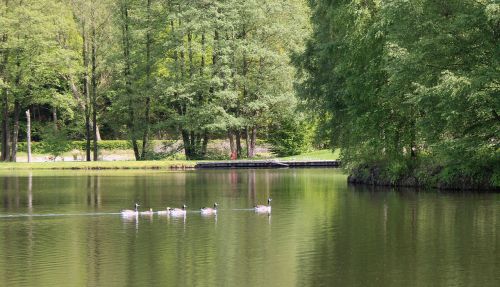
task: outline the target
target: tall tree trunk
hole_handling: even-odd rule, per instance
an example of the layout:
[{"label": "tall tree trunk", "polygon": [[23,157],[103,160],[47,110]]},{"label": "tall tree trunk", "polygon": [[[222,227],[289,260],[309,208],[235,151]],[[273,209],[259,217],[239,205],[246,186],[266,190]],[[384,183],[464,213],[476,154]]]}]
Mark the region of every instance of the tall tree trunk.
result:
[{"label": "tall tree trunk", "polygon": [[28,163],[32,162],[31,161],[31,120],[30,111],[29,108],[26,112],[27,124],[27,149]]},{"label": "tall tree trunk", "polygon": [[207,130],[206,129],[203,133],[203,137],[201,149],[201,157],[204,158],[206,157],[208,144],[209,140],[209,135]]},{"label": "tall tree trunk", "polygon": [[[182,137],[185,156],[188,160],[192,158],[191,147],[191,145],[188,131],[184,129],[183,130],[181,126],[181,133]],[[179,57],[176,49],[173,53],[174,65],[174,70],[179,72],[180,67],[179,60],[180,62]],[[178,102],[177,109],[177,114],[180,116],[184,115],[183,114],[182,104]],[[170,20],[171,31],[173,35],[174,33],[175,35],[175,25],[174,20]],[[176,72],[175,77],[176,81],[181,81],[182,79],[180,75]],[[177,92],[174,93],[175,97],[177,97]],[[179,26],[180,24],[180,19],[179,21]]]},{"label": "tall tree trunk", "polygon": [[146,158],[146,154],[148,150],[149,140],[150,126],[149,128],[150,114],[150,104],[151,100],[149,96],[146,98],[145,117],[145,125],[143,135],[142,150],[141,157],[140,155],[141,160],[145,160]]},{"label": "tall tree trunk", "polygon": [[[248,61],[246,51],[243,52],[243,57],[242,62],[243,60],[242,75],[243,85],[242,90],[243,88],[242,95],[242,100],[244,101],[248,101],[247,97],[248,91],[247,93],[246,79],[248,71]],[[247,150],[247,157],[250,157],[249,132],[248,127],[245,127],[245,138]],[[247,29],[243,28],[242,37],[244,39],[246,39],[246,30]]]},{"label": "tall tree trunk", "polygon": [[234,136],[233,132],[230,130],[228,130],[228,133],[227,133],[229,141],[231,156],[233,156],[233,154],[236,154],[236,147],[235,143]]},{"label": "tall tree trunk", "polygon": [[16,99],[14,105],[14,123],[12,141],[11,152],[10,161],[15,162],[17,161],[17,151],[18,139],[19,127],[19,123],[20,105],[19,100]]},{"label": "tall tree trunk", "polygon": [[95,127],[96,131],[96,135],[97,141],[101,141],[102,137],[101,139],[99,126],[96,122],[96,129]]},{"label": "tall tree trunk", "polygon": [[[11,151],[9,160],[12,162],[17,162],[17,151],[19,127],[19,122],[20,106],[19,95],[17,95],[14,101],[14,109],[13,114],[14,118],[13,125],[13,130],[11,142]],[[19,87],[21,80],[22,71],[21,66],[21,61],[19,53],[16,53],[16,65],[17,71],[15,81],[15,87]],[[18,40],[19,40],[19,35],[17,36]]]},{"label": "tall tree trunk", "polygon": [[[9,139],[8,116],[8,91],[6,87],[0,92],[3,92],[2,106],[3,110],[2,119],[2,130],[1,149],[0,160],[5,161],[9,159],[9,144],[8,146]],[[0,68],[0,77],[1,75],[6,83],[6,72],[5,72],[9,59],[9,49],[3,51],[3,62]],[[5,33],[2,38],[3,42],[7,42],[8,37]],[[7,8],[8,3],[6,0],[5,4]]]},{"label": "tall tree trunk", "polygon": [[257,133],[257,129],[255,126],[251,128],[250,142],[249,153],[249,158],[253,158],[255,155],[256,137]]},{"label": "tall tree trunk", "polygon": [[135,159],[137,160],[141,160],[139,149],[138,143],[136,138],[135,137],[134,135],[132,138],[132,143],[134,154]]},{"label": "tall tree trunk", "polygon": [[147,21],[148,21],[146,37],[146,88],[147,98],[146,96],[145,119],[145,125],[143,134],[142,151],[140,158],[145,161],[146,157],[146,153],[148,149],[148,144],[150,129],[150,109],[151,101],[150,94],[152,86],[151,83],[151,68],[152,64],[151,59],[151,43],[152,45],[151,31],[152,27],[151,22],[151,0],[147,0]]},{"label": "tall tree trunk", "polygon": [[[236,44],[233,48],[232,58],[233,66],[232,70],[233,90],[237,91],[238,87],[238,83],[236,79],[237,77],[237,70],[238,68],[237,61],[235,53],[236,49]],[[242,156],[241,133],[241,129],[237,126],[234,132],[235,133],[236,147],[236,155],[239,160]],[[235,116],[237,119],[240,115],[241,111],[241,104],[242,100],[241,97],[238,97],[235,109]]]},{"label": "tall tree trunk", "polygon": [[249,127],[245,127],[245,140],[247,151],[247,155],[246,153],[247,158],[250,158],[250,136]]},{"label": "tall tree trunk", "polygon": [[195,134],[192,130],[189,134],[190,136],[190,140],[191,154],[193,158],[196,158],[198,156],[198,152],[196,138]]},{"label": "tall tree trunk", "polygon": [[85,129],[86,143],[85,147],[86,153],[86,161],[91,161],[91,134],[90,115],[90,107],[88,103],[87,102],[85,109]]},{"label": "tall tree trunk", "polygon": [[97,106],[95,98],[94,97],[92,107],[93,131],[94,135],[93,136],[93,159],[94,161],[98,161],[98,142],[97,123]]},{"label": "tall tree trunk", "polygon": [[2,128],[2,149],[1,160],[4,161],[8,161],[10,158],[9,151],[10,153],[9,144],[9,132],[10,134],[8,122],[9,122],[8,98],[8,94],[7,89],[4,89],[3,107]]},{"label": "tall tree trunk", "polygon": [[235,132],[236,138],[236,147],[237,157],[238,159],[242,157],[242,153],[241,136],[241,132],[242,131],[238,130]]},{"label": "tall tree trunk", "polygon": [[96,30],[94,20],[92,22],[92,38],[91,61],[91,77],[92,99],[92,113],[93,135],[93,160],[98,162],[97,128],[97,55]]},{"label": "tall tree trunk", "polygon": [[129,12],[128,7],[126,2],[121,2],[120,11],[121,9],[122,31],[122,44],[124,60],[124,65],[123,76],[125,80],[125,91],[128,98],[129,127],[130,131],[132,144],[135,158],[137,160],[141,160],[141,154],[140,154],[137,140],[136,117],[136,113],[134,107],[134,103],[132,97],[131,67],[130,42],[129,21]]},{"label": "tall tree trunk", "polygon": [[[191,31],[188,31],[187,36],[188,53],[189,75],[189,80],[192,81],[193,79],[193,74],[194,70],[193,61],[192,39],[192,35]],[[200,150],[199,137],[195,132],[191,131],[190,134],[191,148],[192,156],[196,158],[199,158],[200,154]],[[181,57],[183,57],[183,54],[181,54]]]},{"label": "tall tree trunk", "polygon": [[185,154],[186,159],[189,160],[193,159],[192,149],[191,147],[191,143],[188,131],[184,130],[182,130],[181,133],[182,135],[184,148]]},{"label": "tall tree trunk", "polygon": [[195,133],[195,137],[196,153],[198,159],[201,158],[202,158],[203,154],[202,145],[202,141],[203,137],[202,133]]},{"label": "tall tree trunk", "polygon": [[[10,158],[7,156],[8,150],[8,123],[6,119],[8,117],[7,112],[8,114],[8,94],[7,87],[2,89],[4,90],[0,90],[0,93],[3,93],[3,100],[2,98],[3,108],[2,126],[1,130],[2,134],[0,156],[0,160],[4,161]],[[3,60],[0,64],[0,76],[3,81],[7,83],[6,71],[9,58],[9,49],[5,49],[1,51],[3,55]],[[8,38],[7,32],[2,35],[2,41],[3,43],[7,42]],[[8,1],[4,1],[5,9],[8,9]]]},{"label": "tall tree trunk", "polygon": [[86,143],[85,147],[86,153],[86,161],[91,161],[91,135],[90,118],[91,112],[90,103],[89,86],[88,71],[89,63],[87,53],[88,55],[88,42],[87,33],[85,29],[85,20],[83,20],[82,25],[82,52],[83,64],[84,72],[82,82],[83,97],[85,118],[85,133]]}]

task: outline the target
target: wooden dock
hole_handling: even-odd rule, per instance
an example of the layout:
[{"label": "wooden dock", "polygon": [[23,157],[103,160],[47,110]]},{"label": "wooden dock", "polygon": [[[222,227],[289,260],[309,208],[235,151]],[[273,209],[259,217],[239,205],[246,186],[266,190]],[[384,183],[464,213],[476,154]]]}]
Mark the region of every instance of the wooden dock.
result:
[{"label": "wooden dock", "polygon": [[217,169],[240,168],[293,168],[316,167],[323,167],[336,168],[340,167],[340,161],[332,160],[323,160],[301,161],[289,161],[267,160],[234,160],[230,161],[222,161],[202,162],[198,162],[194,168],[201,169]]}]

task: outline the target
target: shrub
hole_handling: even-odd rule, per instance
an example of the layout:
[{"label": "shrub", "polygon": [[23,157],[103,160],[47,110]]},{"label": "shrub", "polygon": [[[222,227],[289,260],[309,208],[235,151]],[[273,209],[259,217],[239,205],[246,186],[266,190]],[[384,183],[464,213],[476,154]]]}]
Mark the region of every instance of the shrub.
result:
[{"label": "shrub", "polygon": [[[98,148],[105,150],[128,150],[132,149],[132,145],[131,141],[125,140],[102,140],[98,142]],[[40,142],[32,142],[31,145],[32,153],[36,153],[40,154],[47,153],[45,138]],[[65,152],[73,150],[85,150],[86,141],[65,141],[68,146]],[[153,146],[159,144],[166,145],[170,144],[174,141],[166,140],[155,140],[151,142]],[[18,142],[18,151],[27,152],[27,142]],[[139,146],[142,146],[142,141],[138,141]],[[91,147],[92,149],[92,142]]]},{"label": "shrub", "polygon": [[308,146],[308,141],[310,130],[305,121],[293,116],[291,116],[280,119],[280,121],[273,124],[270,127],[268,135],[268,141],[271,145],[271,152],[279,156],[291,156],[299,154],[307,150]]},{"label": "shrub", "polygon": [[41,144],[41,148],[42,152],[52,155],[54,160],[59,156],[68,151],[72,149],[71,144],[67,139],[67,133],[64,129],[56,130],[51,126],[44,128],[43,135],[43,144]]}]

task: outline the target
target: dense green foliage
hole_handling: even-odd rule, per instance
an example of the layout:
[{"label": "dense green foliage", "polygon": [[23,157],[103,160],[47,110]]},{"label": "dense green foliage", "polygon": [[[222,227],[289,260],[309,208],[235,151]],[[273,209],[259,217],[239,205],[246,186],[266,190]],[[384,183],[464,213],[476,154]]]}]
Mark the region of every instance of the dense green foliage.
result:
[{"label": "dense green foliage", "polygon": [[334,147],[341,147],[344,164],[349,168],[373,177],[375,171],[394,183],[413,176],[421,183],[461,186],[500,186],[500,17],[500,5],[495,0],[407,1],[400,0],[384,1],[339,1],[317,0],[310,2],[312,12],[313,34],[304,53],[296,59],[301,72],[299,89],[311,108],[318,111]]},{"label": "dense green foliage", "polygon": [[301,0],[222,0],[170,0],[30,0],[0,0],[0,97],[2,105],[2,160],[15,160],[18,138],[24,139],[24,110],[31,109],[34,139],[50,138],[42,129],[52,121],[57,131],[67,131],[67,139],[86,139],[87,160],[91,160],[91,150],[97,160],[100,139],[129,139],[136,158],[143,160],[152,157],[150,141],[154,139],[179,139],[183,141],[186,157],[190,159],[207,157],[208,140],[216,138],[230,140],[233,153],[243,156],[242,142],[246,143],[247,157],[253,157],[257,136],[265,138],[268,127],[293,111],[297,105],[293,85],[295,71],[289,56],[303,49],[303,40],[308,34],[309,29],[307,4]]},{"label": "dense green foliage", "polygon": [[[125,140],[100,140],[98,144],[99,149],[108,150],[110,151],[115,150],[128,150],[132,149],[132,142]],[[32,142],[31,145],[32,152],[36,154],[50,154],[50,147],[47,147],[47,141],[45,140],[38,142]],[[64,149],[64,153],[72,150],[78,150],[80,151],[85,150],[86,141],[70,141],[66,143]],[[18,142],[18,150],[22,152],[26,152],[26,142]],[[155,144],[166,144],[171,142],[167,140],[162,141],[151,141]],[[51,136],[49,133],[49,137]]]},{"label": "dense green foliage", "polygon": [[67,134],[65,130],[55,130],[54,128],[48,127],[44,133],[43,143],[42,147],[43,147],[45,153],[50,154],[53,158],[54,161],[65,152],[71,149],[71,145],[68,139]]},{"label": "dense green foliage", "polygon": [[278,121],[273,122],[268,133],[269,137],[268,141],[271,145],[271,151],[275,154],[281,157],[288,156],[297,155],[307,151],[309,142],[312,135],[312,128],[307,128],[308,126],[305,120],[301,118],[299,114],[291,114],[285,117],[284,117]]}]

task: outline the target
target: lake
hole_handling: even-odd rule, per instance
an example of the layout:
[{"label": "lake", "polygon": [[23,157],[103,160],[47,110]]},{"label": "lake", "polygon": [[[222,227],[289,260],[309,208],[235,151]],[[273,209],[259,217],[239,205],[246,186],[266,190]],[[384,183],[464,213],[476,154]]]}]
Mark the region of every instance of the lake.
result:
[{"label": "lake", "polygon": [[[244,170],[162,171],[49,171],[0,173],[0,184],[3,188],[0,215],[0,286],[305,286],[500,286],[500,195],[489,193],[445,193],[434,191],[400,190],[347,186],[345,175],[334,169],[250,169]],[[143,210],[188,205],[186,217],[153,216],[121,217],[120,209],[131,209],[137,200]],[[272,215],[256,214],[252,208],[255,204],[265,204],[268,197],[272,198]],[[215,201],[219,203],[218,216],[202,216],[198,209],[203,206],[212,206]]]}]

